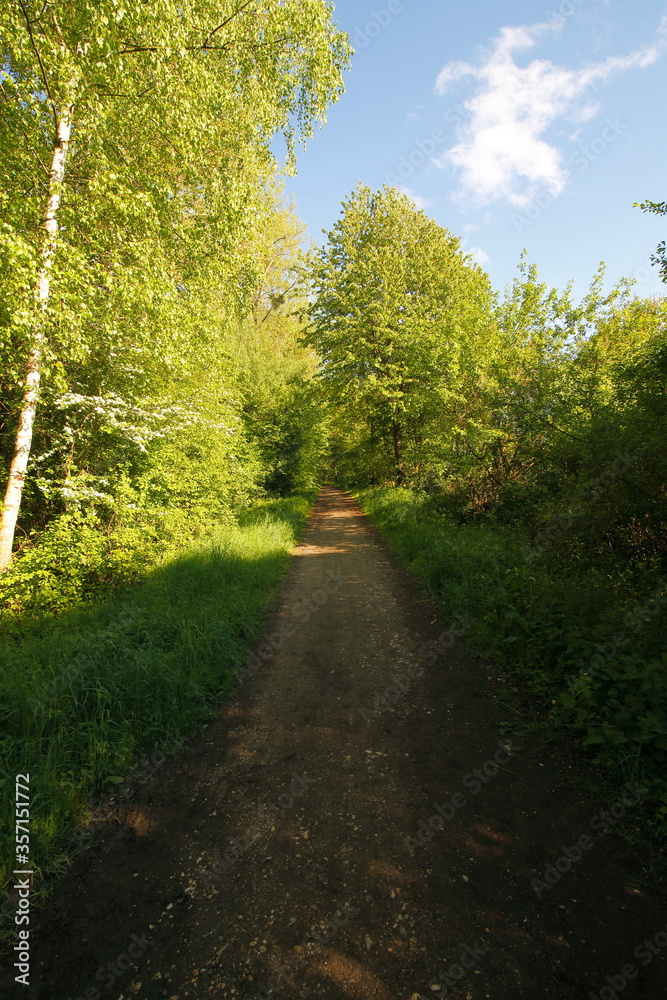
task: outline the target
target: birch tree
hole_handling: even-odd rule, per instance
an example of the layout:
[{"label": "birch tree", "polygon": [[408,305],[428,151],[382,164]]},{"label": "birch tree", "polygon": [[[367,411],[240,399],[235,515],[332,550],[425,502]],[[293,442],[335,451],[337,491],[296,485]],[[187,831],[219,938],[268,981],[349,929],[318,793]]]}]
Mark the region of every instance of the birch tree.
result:
[{"label": "birch tree", "polygon": [[[13,261],[21,260],[20,275],[9,290],[10,310],[5,319],[5,337],[12,350],[15,383],[22,367],[18,423],[0,529],[0,569],[9,562],[30,455],[36,409],[44,373],[58,376],[58,346],[66,340],[74,353],[86,351],[86,318],[104,286],[123,281],[129,298],[128,256],[144,308],[154,309],[161,296],[185,294],[200,269],[218,261],[223,276],[236,278],[244,251],[242,234],[252,220],[254,188],[275,168],[270,143],[277,131],[285,137],[287,163],[292,165],[297,141],[307,138],[342,90],[342,72],[350,55],[346,39],[332,21],[332,6],[322,0],[183,0],[158,0],[126,5],[120,0],[57,0],[48,4],[17,0],[0,11],[1,71],[6,156],[1,170],[3,219],[0,248],[8,274]],[[148,274],[160,260],[159,279],[144,281],[136,251],[139,244]],[[15,400],[18,385],[8,387]]]}]

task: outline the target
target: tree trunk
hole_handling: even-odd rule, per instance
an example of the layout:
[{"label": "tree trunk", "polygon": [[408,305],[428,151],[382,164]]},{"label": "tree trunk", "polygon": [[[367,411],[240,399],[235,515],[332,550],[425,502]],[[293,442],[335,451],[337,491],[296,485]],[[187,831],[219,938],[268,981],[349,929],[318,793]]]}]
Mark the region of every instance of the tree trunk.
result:
[{"label": "tree trunk", "polygon": [[59,117],[50,173],[44,227],[46,231],[42,252],[41,263],[37,277],[37,298],[40,308],[40,312],[30,348],[14,452],[11,464],[0,524],[0,571],[4,570],[10,562],[14,537],[31,447],[34,421],[39,392],[45,329],[45,316],[49,301],[51,272],[58,228],[57,213],[59,209],[72,121],[73,105],[69,105]]},{"label": "tree trunk", "polygon": [[402,428],[400,422],[392,421],[392,432],[394,452],[396,467],[396,486],[405,486],[405,478],[402,461]]}]

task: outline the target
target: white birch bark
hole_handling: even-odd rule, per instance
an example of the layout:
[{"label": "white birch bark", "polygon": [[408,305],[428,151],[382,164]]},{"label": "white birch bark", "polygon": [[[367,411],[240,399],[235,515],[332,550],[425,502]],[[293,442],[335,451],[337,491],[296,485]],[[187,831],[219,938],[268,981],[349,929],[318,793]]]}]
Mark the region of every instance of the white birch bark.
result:
[{"label": "white birch bark", "polygon": [[40,312],[30,348],[14,452],[12,459],[0,523],[0,572],[6,568],[11,559],[14,538],[31,447],[35,414],[38,400],[45,332],[45,314],[48,307],[52,266],[58,228],[57,215],[59,209],[72,121],[73,105],[68,105],[59,117],[50,173],[44,227],[46,234],[43,245],[41,263],[37,277],[37,296]]}]

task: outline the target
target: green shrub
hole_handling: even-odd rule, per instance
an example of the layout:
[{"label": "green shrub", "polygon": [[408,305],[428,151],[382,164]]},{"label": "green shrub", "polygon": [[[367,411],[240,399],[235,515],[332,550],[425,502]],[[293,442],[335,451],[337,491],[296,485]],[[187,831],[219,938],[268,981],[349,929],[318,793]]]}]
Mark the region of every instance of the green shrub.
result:
[{"label": "green shrub", "polygon": [[535,548],[527,531],[481,522],[461,524],[439,514],[425,494],[403,489],[385,488],[359,492],[358,499],[389,544],[441,602],[448,619],[466,623],[467,635],[474,645],[532,689],[549,708],[554,725],[572,730],[593,753],[595,760],[611,770],[620,781],[640,781],[661,818],[667,819],[667,656],[664,652],[664,624],[660,618],[667,604],[665,581],[643,577],[641,590],[633,578],[610,574],[606,568],[558,560],[552,548]]}]

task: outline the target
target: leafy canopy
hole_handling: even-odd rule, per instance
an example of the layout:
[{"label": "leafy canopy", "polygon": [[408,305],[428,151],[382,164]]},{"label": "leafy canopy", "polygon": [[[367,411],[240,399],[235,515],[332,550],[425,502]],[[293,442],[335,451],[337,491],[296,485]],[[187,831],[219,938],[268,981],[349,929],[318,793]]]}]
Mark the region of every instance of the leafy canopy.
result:
[{"label": "leafy canopy", "polygon": [[310,309],[307,341],[321,356],[320,379],[329,397],[349,407],[370,426],[370,434],[391,447],[399,481],[402,475],[404,447],[411,448],[447,397],[456,392],[461,372],[489,333],[490,286],[484,273],[462,253],[459,240],[424,214],[410,199],[391,186],[375,192],[361,185],[343,204],[343,211],[323,247],[313,258],[310,271],[314,300]]}]

